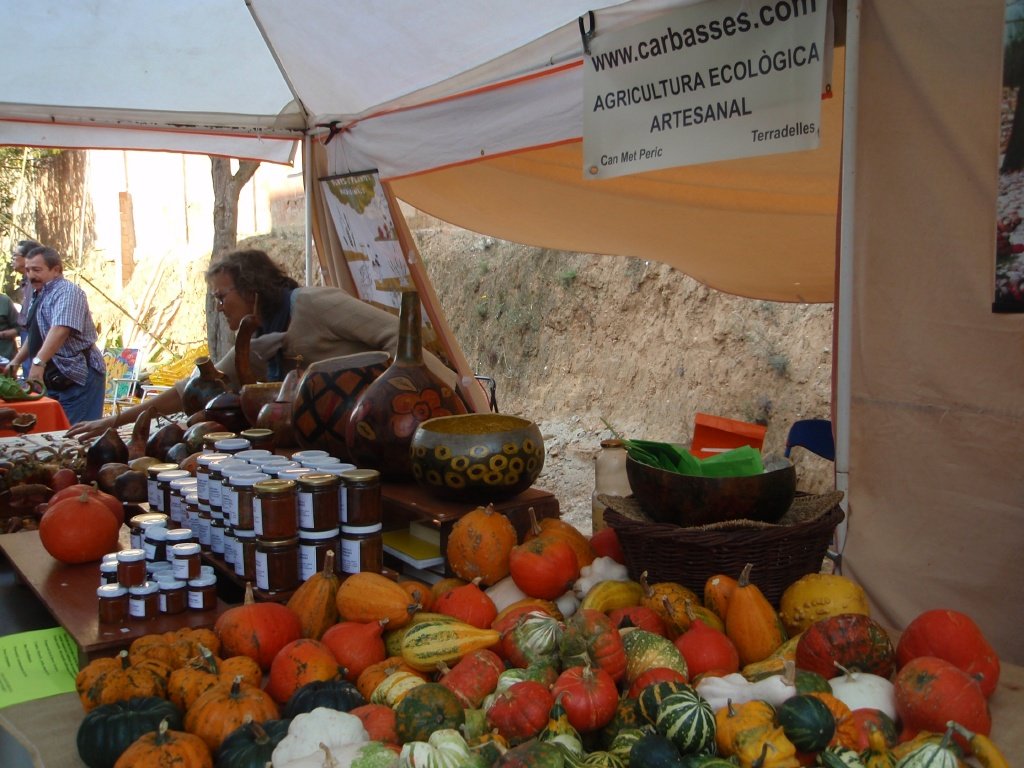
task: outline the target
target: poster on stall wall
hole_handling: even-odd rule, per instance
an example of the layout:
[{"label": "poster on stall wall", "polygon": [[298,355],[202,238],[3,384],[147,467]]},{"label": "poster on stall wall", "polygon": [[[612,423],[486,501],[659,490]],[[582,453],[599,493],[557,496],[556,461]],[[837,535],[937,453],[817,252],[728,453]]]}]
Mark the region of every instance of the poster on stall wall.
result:
[{"label": "poster on stall wall", "polygon": [[1024,313],[1024,181],[1024,61],[1024,9],[1019,0],[1007,0],[1005,15],[1001,111],[999,145],[999,189],[997,203],[995,277],[995,293],[992,310],[997,313]]},{"label": "poster on stall wall", "polygon": [[832,40],[828,0],[711,0],[681,7],[630,28],[603,34],[598,27],[589,43],[590,54],[584,56],[583,177],[603,179],[659,169],[745,157],[814,149],[819,145],[820,99],[830,94],[822,72],[831,72]]},{"label": "poster on stall wall", "polygon": [[401,292],[415,288],[379,176],[374,172],[362,172],[322,178],[321,185],[338,235],[342,244],[345,258],[359,297],[365,301],[397,310],[401,304]]}]

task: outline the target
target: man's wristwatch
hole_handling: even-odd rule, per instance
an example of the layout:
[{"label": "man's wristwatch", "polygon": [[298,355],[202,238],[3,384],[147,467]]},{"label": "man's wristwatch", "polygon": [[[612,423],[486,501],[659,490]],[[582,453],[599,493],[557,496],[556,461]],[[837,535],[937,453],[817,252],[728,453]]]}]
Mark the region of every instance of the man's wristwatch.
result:
[{"label": "man's wristwatch", "polygon": [[32,358],[32,366],[44,366],[46,362],[37,356]]}]

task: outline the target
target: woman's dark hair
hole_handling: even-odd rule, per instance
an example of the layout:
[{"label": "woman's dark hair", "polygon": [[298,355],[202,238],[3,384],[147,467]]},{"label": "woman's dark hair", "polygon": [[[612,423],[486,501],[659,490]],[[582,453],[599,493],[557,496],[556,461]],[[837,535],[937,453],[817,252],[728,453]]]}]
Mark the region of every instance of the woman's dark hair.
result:
[{"label": "woman's dark hair", "polygon": [[264,251],[252,249],[231,252],[221,257],[208,268],[206,275],[208,280],[217,274],[225,273],[231,276],[236,290],[243,295],[254,297],[257,310],[261,318],[269,318],[275,316],[289,297],[291,290],[298,287],[298,283],[286,274]]}]

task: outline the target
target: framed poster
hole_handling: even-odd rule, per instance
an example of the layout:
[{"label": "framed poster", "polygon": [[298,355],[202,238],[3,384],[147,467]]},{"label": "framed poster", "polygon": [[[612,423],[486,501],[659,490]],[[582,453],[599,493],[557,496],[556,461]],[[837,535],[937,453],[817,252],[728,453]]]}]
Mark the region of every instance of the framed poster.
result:
[{"label": "framed poster", "polygon": [[369,171],[321,178],[322,190],[343,248],[345,260],[359,296],[362,300],[397,310],[401,303],[401,292],[415,287],[378,173]]},{"label": "framed poster", "polygon": [[999,313],[1024,313],[1024,181],[1024,4],[1019,0],[1006,0],[1004,36],[1001,112],[999,144],[999,178],[997,204],[995,270],[995,292],[992,311]]}]

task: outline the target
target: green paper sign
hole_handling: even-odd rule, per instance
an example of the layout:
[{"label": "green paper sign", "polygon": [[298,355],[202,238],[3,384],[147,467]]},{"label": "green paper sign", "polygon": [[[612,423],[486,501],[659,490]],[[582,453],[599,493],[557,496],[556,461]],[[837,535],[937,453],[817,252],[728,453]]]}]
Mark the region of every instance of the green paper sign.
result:
[{"label": "green paper sign", "polygon": [[78,649],[72,638],[62,627],[6,635],[0,638],[0,708],[75,690],[75,680],[78,670]]}]

